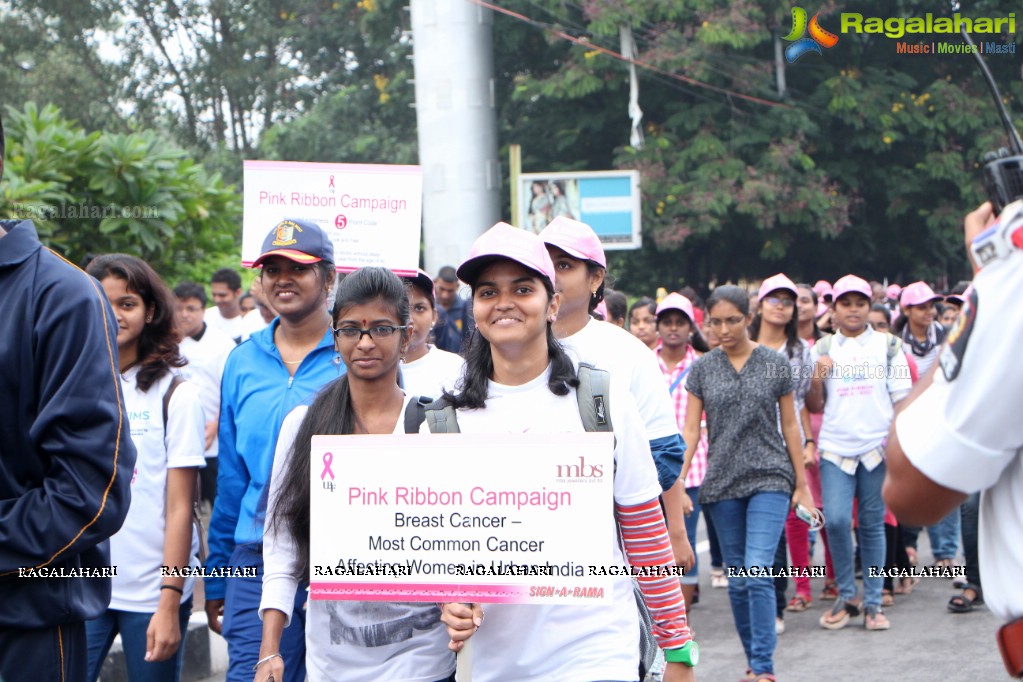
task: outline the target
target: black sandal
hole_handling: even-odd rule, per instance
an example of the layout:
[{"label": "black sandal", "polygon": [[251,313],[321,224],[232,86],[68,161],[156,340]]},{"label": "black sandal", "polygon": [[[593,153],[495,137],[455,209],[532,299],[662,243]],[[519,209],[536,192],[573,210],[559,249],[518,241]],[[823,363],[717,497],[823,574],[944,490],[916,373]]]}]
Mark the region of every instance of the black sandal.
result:
[{"label": "black sandal", "polygon": [[[967,613],[973,611],[975,606],[984,605],[984,601],[979,591],[973,588],[964,588],[963,593],[953,596],[949,601],[947,606],[948,610],[954,613]],[[972,599],[964,594],[967,589],[973,592],[976,596]]]}]

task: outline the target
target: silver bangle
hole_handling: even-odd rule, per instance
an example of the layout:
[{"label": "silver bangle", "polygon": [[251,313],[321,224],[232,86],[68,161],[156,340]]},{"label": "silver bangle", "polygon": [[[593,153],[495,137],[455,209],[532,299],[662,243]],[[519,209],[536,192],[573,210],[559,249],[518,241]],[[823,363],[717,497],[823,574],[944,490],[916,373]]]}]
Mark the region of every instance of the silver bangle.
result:
[{"label": "silver bangle", "polygon": [[271,660],[274,658],[281,658],[283,659],[282,655],[278,652],[269,655],[261,659],[253,666],[252,670],[257,671],[262,664]]}]

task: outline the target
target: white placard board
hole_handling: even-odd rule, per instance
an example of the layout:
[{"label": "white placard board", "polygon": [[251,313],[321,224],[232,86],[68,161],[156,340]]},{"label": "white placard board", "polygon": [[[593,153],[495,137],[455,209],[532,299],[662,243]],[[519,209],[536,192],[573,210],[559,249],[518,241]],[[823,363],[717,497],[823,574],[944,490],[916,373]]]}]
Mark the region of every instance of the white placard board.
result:
[{"label": "white placard board", "polygon": [[611,602],[613,576],[590,567],[607,567],[612,561],[616,528],[613,513],[613,435],[609,433],[525,434],[489,435],[463,434],[407,435],[314,436],[311,451],[311,500],[310,595],[311,599],[605,605]]},{"label": "white placard board", "polygon": [[384,266],[401,275],[414,276],[418,268],[421,234],[422,196],[422,176],[419,166],[317,163],[245,160],[244,169],[242,265],[250,267],[260,253],[264,238],[277,223],[286,218],[307,220],[315,223],[328,233],[334,245],[337,269],[345,273],[366,266]]}]

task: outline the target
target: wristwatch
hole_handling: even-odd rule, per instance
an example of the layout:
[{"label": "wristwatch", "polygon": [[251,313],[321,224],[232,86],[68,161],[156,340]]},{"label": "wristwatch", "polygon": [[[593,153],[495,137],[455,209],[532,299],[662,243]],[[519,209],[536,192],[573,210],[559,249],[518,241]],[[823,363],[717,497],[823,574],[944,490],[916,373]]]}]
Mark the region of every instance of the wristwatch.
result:
[{"label": "wristwatch", "polygon": [[699,660],[699,646],[696,641],[691,640],[679,648],[664,650],[665,662],[682,663],[690,667],[696,666]]}]

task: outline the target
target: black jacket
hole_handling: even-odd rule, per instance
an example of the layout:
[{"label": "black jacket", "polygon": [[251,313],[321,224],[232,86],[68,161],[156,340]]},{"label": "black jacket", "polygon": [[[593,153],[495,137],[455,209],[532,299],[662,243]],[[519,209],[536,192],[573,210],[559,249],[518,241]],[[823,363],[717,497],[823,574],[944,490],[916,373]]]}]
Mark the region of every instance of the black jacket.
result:
[{"label": "black jacket", "polygon": [[108,567],[110,560],[108,538],[121,527],[130,501],[130,484],[136,456],[121,394],[116,340],[117,325],[100,283],[42,246],[31,221],[0,221],[8,235],[0,237],[0,627],[38,628],[93,618],[107,609],[111,593],[110,578],[19,577],[19,569],[36,568],[38,573]]}]

